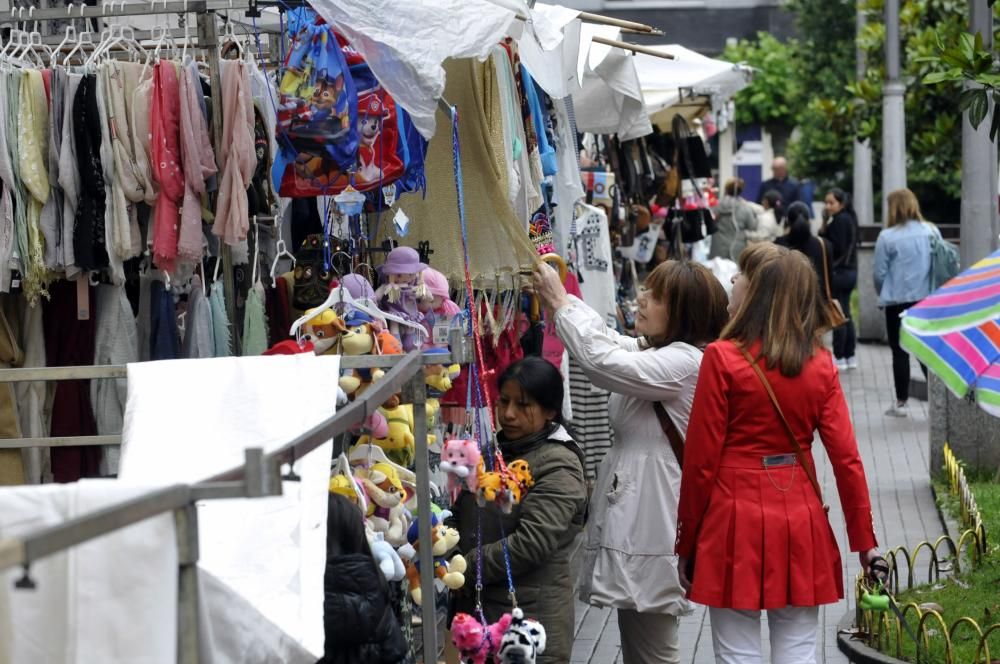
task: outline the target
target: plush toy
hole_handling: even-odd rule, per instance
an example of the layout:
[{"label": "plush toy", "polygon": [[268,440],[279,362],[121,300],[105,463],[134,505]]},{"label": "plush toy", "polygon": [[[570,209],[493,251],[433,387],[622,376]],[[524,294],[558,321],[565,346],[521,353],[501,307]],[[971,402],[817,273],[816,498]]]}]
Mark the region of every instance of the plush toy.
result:
[{"label": "plush toy", "polygon": [[369,531],[369,543],[372,554],[383,575],[387,581],[392,582],[402,581],[406,576],[406,571],[404,563],[392,545],[385,541],[382,533]]},{"label": "plush toy", "polygon": [[[347,329],[342,319],[331,309],[326,309],[312,317],[303,324],[303,339],[313,343],[315,355],[327,354],[334,354],[341,336]],[[315,309],[306,310],[306,315],[310,315]]]},{"label": "plush toy", "polygon": [[364,492],[363,486],[355,483],[356,482],[344,474],[337,474],[331,477],[329,484],[329,492],[339,494],[347,498],[356,505],[358,505],[358,491]]},{"label": "plush toy", "polygon": [[[443,525],[438,517],[432,514],[432,538],[433,572],[435,579],[451,590],[457,590],[465,584],[466,563],[464,558],[457,554],[449,560],[445,560],[444,556],[458,545],[459,539],[458,531]],[[406,569],[411,597],[416,605],[422,605],[422,593],[420,585],[419,534],[419,520],[414,520],[407,533],[408,546],[399,549],[400,555],[407,558]]]},{"label": "plush toy", "polygon": [[367,471],[360,469],[355,471],[363,487],[368,499],[367,517],[373,531],[384,533],[386,541],[395,546],[405,545],[408,522],[404,505],[407,499],[403,485],[395,468],[388,463],[375,463]]},{"label": "plush toy", "polygon": [[512,622],[503,636],[497,654],[497,663],[502,664],[535,664],[538,655],[544,654],[546,644],[546,634],[542,625],[537,621],[524,618],[521,608],[514,608],[512,615]]},{"label": "plush toy", "polygon": [[450,632],[453,644],[459,652],[463,664],[487,664],[498,651],[503,639],[511,624],[513,617],[509,614],[504,614],[499,621],[491,625],[484,626],[479,620],[465,613],[457,613],[453,619]]},{"label": "plush toy", "polygon": [[[375,293],[381,309],[414,323],[421,323],[423,319],[417,304],[427,293],[421,276],[427,265],[419,261],[419,256],[416,250],[400,245],[388,253],[385,263],[378,269],[384,282]],[[419,348],[421,335],[413,328],[403,326],[396,322],[390,321],[390,330],[400,341],[406,352]]]},{"label": "plush toy", "polygon": [[524,492],[534,484],[527,462],[523,460],[515,460],[507,467],[506,471],[485,471],[484,461],[480,459],[477,469],[477,480],[478,484],[477,501],[480,506],[484,506],[488,502],[495,502],[503,512],[508,514],[513,511],[513,507],[521,501]]},{"label": "plush toy", "polygon": [[373,442],[384,450],[389,460],[408,468],[415,458],[415,441],[413,433],[413,411],[411,405],[397,405],[391,408],[383,406],[379,410],[386,420],[387,433],[381,437],[364,435],[357,441],[358,446]]},{"label": "plush toy", "polygon": [[471,439],[450,439],[445,441],[441,456],[440,468],[448,474],[449,488],[455,496],[464,484],[472,492],[476,492],[478,488],[478,476],[477,469],[481,462],[481,455],[478,441]]}]

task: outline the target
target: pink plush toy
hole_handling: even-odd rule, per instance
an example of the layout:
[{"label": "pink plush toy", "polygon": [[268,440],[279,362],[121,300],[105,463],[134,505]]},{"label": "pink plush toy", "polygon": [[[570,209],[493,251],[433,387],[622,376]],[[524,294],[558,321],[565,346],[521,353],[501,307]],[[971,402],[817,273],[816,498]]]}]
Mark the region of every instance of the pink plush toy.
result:
[{"label": "pink plush toy", "polygon": [[472,616],[459,612],[453,619],[451,630],[453,645],[459,650],[462,662],[466,664],[484,664],[488,661],[492,661],[493,656],[499,651],[503,637],[511,625],[512,619],[511,614],[504,614],[498,622],[491,625],[485,626]]},{"label": "pink plush toy", "polygon": [[449,474],[449,487],[454,495],[461,489],[463,481],[468,490],[474,493],[478,487],[478,476],[476,471],[481,459],[481,455],[478,443],[475,439],[450,439],[445,442],[442,450],[440,468]]}]

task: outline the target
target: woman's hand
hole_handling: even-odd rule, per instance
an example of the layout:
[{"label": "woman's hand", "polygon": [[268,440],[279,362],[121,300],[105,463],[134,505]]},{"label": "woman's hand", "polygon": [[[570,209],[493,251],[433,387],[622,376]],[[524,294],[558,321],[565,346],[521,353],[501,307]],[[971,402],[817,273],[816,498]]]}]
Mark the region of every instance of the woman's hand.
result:
[{"label": "woman's hand", "polygon": [[678,573],[680,585],[686,593],[690,592],[691,586],[691,580],[687,577],[687,572],[689,561],[688,557],[680,556],[678,558]]},{"label": "woman's hand", "polygon": [[[876,548],[873,548],[859,553],[859,559],[863,572],[870,577],[875,576],[888,576],[888,566]],[[872,571],[871,564],[877,560],[881,560],[885,569],[878,568]],[[885,582],[888,578],[873,578],[874,581],[878,581]]]},{"label": "woman's hand", "polygon": [[532,288],[535,294],[546,308],[554,312],[569,304],[569,298],[565,288],[562,283],[557,270],[545,263],[540,263],[535,266],[532,278]]}]

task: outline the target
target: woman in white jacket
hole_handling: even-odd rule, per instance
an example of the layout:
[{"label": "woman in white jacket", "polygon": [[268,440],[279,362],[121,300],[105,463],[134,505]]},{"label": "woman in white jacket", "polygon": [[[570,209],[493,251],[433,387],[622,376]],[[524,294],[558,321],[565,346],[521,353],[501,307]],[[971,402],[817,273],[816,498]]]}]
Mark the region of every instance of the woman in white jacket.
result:
[{"label": "woman in white jacket", "polygon": [[674,548],[681,467],[653,406],[659,401],[682,439],[686,430],[704,346],[717,338],[727,320],[727,297],[722,286],[709,270],[695,263],[670,260],[660,265],[650,274],[639,294],[636,330],[640,339],[621,335],[606,327],[602,317],[578,299],[568,296],[555,271],[544,265],[537,267],[533,281],[534,290],[554,318],[558,335],[594,385],[610,391],[609,414],[616,440],[601,466],[591,505],[579,591],[583,602],[617,609],[625,664],[673,664],[679,662],[677,635],[678,617],[690,611],[678,578]]}]

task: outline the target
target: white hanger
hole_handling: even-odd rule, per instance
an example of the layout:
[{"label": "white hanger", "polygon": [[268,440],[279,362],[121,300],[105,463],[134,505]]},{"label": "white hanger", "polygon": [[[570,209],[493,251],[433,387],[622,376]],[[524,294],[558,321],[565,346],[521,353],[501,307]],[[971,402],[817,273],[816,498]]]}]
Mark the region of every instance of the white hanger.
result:
[{"label": "white hanger", "polygon": [[88,45],[93,49],[95,48],[95,44],[93,40],[93,33],[89,30],[85,30],[79,33],[76,44],[66,56],[63,60],[63,65],[68,66],[71,59],[78,51],[82,52],[82,48],[84,45]]},{"label": "white hanger", "polygon": [[[57,55],[55,54],[61,53],[63,48],[70,44],[75,44],[77,41],[77,34],[75,22],[72,18],[70,24],[66,27],[64,39],[59,44],[53,52],[53,54],[50,60],[50,66],[55,66],[57,59]],[[72,5],[67,6],[68,13],[72,10]]]},{"label": "white hanger", "polygon": [[276,282],[276,273],[279,261],[283,258],[290,258],[293,270],[297,262],[294,255],[288,252],[286,245],[282,237],[281,230],[281,220],[276,218],[274,221],[278,237],[275,247],[276,251],[276,255],[272,263],[270,270],[271,281],[272,285]]},{"label": "white hanger", "polygon": [[414,472],[390,460],[383,449],[376,444],[372,443],[366,443],[353,447],[349,453],[350,466],[362,466],[369,468],[376,463],[384,463],[393,467],[397,472],[401,481],[415,484],[416,476]]},{"label": "white hanger", "polygon": [[332,474],[333,476],[342,475],[348,478],[358,500],[361,509],[363,513],[367,513],[367,498],[355,480],[350,462],[347,456],[341,452],[335,463]]},{"label": "white hanger", "polygon": [[331,290],[326,300],[318,307],[312,309],[310,313],[299,318],[292,324],[289,335],[298,338],[298,332],[302,325],[316,316],[338,304],[347,304],[369,315],[373,318],[382,322],[389,320],[414,329],[426,336],[426,329],[421,325],[381,310],[368,298],[354,299],[346,288],[340,287]]}]

